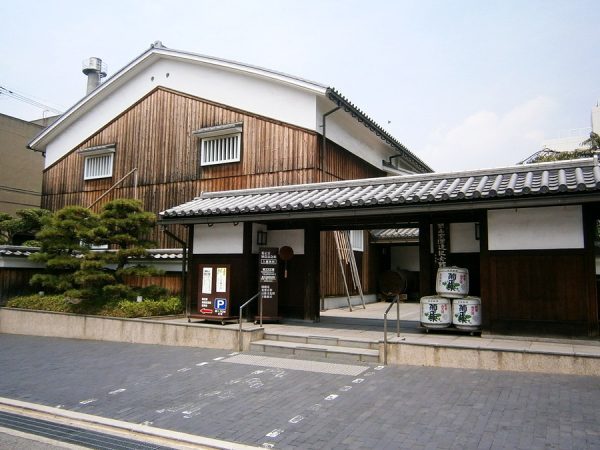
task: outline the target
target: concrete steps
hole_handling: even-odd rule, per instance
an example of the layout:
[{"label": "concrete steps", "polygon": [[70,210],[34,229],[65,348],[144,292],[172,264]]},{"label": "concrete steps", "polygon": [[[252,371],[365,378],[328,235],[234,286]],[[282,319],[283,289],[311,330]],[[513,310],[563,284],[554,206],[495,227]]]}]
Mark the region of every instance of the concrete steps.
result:
[{"label": "concrete steps", "polygon": [[265,333],[264,339],[252,342],[249,347],[252,352],[283,356],[293,356],[306,359],[319,360],[327,360],[343,362],[380,363],[379,342],[366,339],[354,338],[350,339],[325,336],[317,336],[289,333]]}]

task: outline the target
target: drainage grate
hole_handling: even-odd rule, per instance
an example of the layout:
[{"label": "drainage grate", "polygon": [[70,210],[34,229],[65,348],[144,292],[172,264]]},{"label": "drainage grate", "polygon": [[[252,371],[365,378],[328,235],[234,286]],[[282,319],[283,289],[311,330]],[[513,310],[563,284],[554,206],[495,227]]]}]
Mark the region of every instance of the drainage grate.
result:
[{"label": "drainage grate", "polygon": [[242,354],[222,360],[225,362],[252,365],[295,370],[331,374],[356,376],[367,370],[370,367],[354,365],[330,363],[305,360],[281,358]]},{"label": "drainage grate", "polygon": [[167,450],[171,448],[120,437],[76,427],[43,420],[0,411],[0,426],[20,431],[26,433],[41,436],[58,441],[78,445],[92,449],[113,450],[136,450],[138,449]]}]

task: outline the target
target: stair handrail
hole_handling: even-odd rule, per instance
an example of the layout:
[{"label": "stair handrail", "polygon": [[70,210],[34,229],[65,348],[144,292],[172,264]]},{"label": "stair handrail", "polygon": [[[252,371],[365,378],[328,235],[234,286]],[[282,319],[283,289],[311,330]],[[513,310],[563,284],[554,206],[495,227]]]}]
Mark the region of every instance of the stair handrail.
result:
[{"label": "stair handrail", "polygon": [[260,297],[259,308],[259,313],[260,327],[263,328],[262,318],[263,320],[263,305],[261,291],[259,291],[253,296],[243,304],[239,307],[239,316],[238,321],[239,321],[238,344],[238,351],[243,351],[242,332],[242,327],[243,309],[258,297]]},{"label": "stair handrail", "polygon": [[387,336],[387,317],[389,312],[395,303],[397,306],[397,337],[401,336],[400,335],[400,312],[399,308],[400,300],[400,294],[396,294],[384,314],[384,365],[387,365],[388,341]]}]

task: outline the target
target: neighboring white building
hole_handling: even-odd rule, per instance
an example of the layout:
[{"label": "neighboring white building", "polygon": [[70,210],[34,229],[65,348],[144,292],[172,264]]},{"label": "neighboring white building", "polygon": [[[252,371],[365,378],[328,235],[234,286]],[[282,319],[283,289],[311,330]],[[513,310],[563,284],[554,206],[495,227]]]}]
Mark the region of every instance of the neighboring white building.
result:
[{"label": "neighboring white building", "polygon": [[591,127],[587,127],[568,130],[561,133],[559,137],[544,140],[541,144],[542,149],[548,149],[556,151],[572,151],[582,147],[581,143],[589,138],[590,132],[594,132],[600,135],[600,105],[598,102],[597,105],[592,108],[591,115]]}]

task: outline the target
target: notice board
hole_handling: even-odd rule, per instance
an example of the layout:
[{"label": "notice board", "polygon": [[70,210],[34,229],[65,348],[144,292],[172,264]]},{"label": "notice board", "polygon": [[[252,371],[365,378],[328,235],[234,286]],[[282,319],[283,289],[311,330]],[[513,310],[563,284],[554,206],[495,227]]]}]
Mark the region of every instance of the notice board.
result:
[{"label": "notice board", "polygon": [[208,319],[215,319],[219,320],[225,318],[230,317],[230,282],[231,276],[230,269],[230,265],[222,264],[199,264],[198,301],[198,313],[202,316]]},{"label": "notice board", "polygon": [[278,248],[261,247],[259,250],[259,288],[263,301],[263,320],[278,320]]}]

